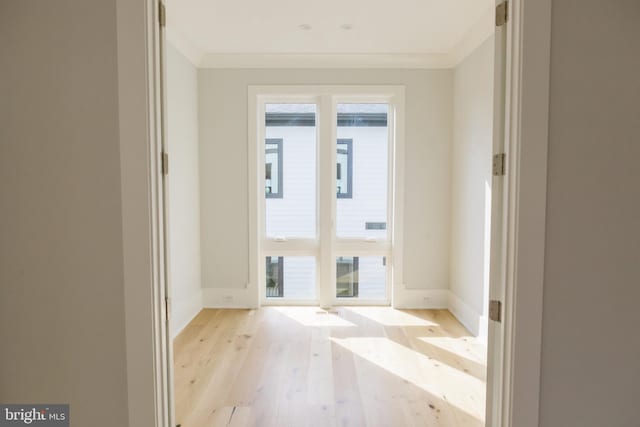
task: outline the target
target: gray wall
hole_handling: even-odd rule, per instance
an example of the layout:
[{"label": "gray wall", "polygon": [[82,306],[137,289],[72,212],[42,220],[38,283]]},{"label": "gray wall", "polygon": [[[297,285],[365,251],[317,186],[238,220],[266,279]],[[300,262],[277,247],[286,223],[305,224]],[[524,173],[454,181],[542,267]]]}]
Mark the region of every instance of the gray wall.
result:
[{"label": "gray wall", "polygon": [[619,427],[636,426],[640,424],[640,272],[640,3],[636,0],[557,0],[553,2],[552,21],[551,87],[546,249],[544,295],[542,375],[540,419],[542,426]]},{"label": "gray wall", "polygon": [[70,403],[72,426],[127,426],[127,420],[122,233],[121,213],[116,30],[116,1],[59,0],[55,1],[3,0],[0,4],[0,217],[0,401],[20,403]]},{"label": "gray wall", "polygon": [[167,44],[166,66],[167,70],[167,111],[168,151],[170,158],[170,172],[167,177],[169,186],[169,240],[170,244],[169,267],[172,303],[171,330],[173,336],[177,335],[202,308],[200,248],[200,220],[198,114],[198,94],[197,71],[194,65],[170,44]]},{"label": "gray wall", "polygon": [[493,140],[493,89],[494,47],[495,39],[492,35],[485,41],[454,70],[453,89],[454,108],[453,121],[452,166],[452,185],[451,189],[452,205],[451,232],[450,289],[475,316],[473,320],[464,318],[463,313],[455,313],[474,334],[486,334],[486,319],[481,320],[481,316],[486,316],[486,307],[488,300],[489,274],[489,258],[491,199],[491,159]]},{"label": "gray wall", "polygon": [[203,288],[242,288],[248,282],[248,210],[247,185],[247,85],[308,85],[312,84],[339,85],[406,85],[405,164],[405,196],[404,280],[409,288],[449,289],[450,164],[451,156],[452,70],[312,70],[200,69],[199,74],[199,101],[201,202]]}]

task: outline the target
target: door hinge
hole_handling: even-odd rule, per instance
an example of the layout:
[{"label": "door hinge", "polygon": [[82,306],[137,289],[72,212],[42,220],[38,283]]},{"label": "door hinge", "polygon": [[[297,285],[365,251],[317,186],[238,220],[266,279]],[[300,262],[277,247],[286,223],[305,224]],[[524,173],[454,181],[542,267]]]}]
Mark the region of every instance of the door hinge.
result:
[{"label": "door hinge", "polygon": [[164,175],[168,175],[169,167],[169,160],[168,153],[164,152],[162,152],[161,159],[161,166],[162,174]]},{"label": "door hinge", "polygon": [[170,319],[171,315],[171,300],[169,297],[165,297],[165,316],[167,323]]},{"label": "door hinge", "polygon": [[509,7],[508,5],[508,1],[506,1],[496,6],[495,13],[495,24],[498,28],[499,27],[505,24],[508,20],[508,11]]},{"label": "door hinge", "polygon": [[492,170],[493,176],[504,176],[506,171],[506,156],[504,152],[499,154],[495,154],[493,157]]},{"label": "door hinge", "polygon": [[165,28],[166,24],[166,9],[164,4],[161,0],[159,3],[158,17],[160,26]]},{"label": "door hinge", "polygon": [[502,315],[502,308],[501,301],[497,300],[490,300],[489,305],[489,319],[494,321],[497,322],[501,322]]}]

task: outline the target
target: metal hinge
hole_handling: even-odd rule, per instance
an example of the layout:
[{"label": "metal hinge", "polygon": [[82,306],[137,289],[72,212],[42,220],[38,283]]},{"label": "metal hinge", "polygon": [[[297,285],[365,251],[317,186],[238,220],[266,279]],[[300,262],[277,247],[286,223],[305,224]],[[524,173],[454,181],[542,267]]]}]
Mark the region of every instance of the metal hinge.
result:
[{"label": "metal hinge", "polygon": [[496,6],[495,13],[495,24],[498,28],[499,27],[505,24],[508,20],[508,1],[506,1]]},{"label": "metal hinge", "polygon": [[164,152],[163,151],[161,158],[161,164],[162,174],[164,175],[168,175],[169,167],[169,162],[168,153]]},{"label": "metal hinge", "polygon": [[501,301],[497,300],[490,300],[489,305],[489,319],[497,322],[501,322]]},{"label": "metal hinge", "polygon": [[506,171],[506,157],[505,153],[502,153],[493,155],[493,159],[492,170],[493,176],[504,176]]},{"label": "metal hinge", "polygon": [[161,27],[165,27],[166,25],[166,11],[165,6],[163,2],[159,2],[159,9],[158,13],[159,23]]},{"label": "metal hinge", "polygon": [[170,319],[171,313],[171,301],[169,297],[165,297],[165,315],[167,323]]}]

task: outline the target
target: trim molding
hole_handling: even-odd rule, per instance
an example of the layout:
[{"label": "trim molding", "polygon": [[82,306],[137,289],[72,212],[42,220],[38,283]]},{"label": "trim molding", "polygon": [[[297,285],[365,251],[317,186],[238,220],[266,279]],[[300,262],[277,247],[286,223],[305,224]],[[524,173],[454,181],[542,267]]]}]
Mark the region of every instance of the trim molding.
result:
[{"label": "trim molding", "polygon": [[453,65],[451,66],[455,67],[459,65],[490,37],[494,34],[495,30],[494,19],[495,21],[495,8],[492,6],[487,8],[481,17],[454,46],[449,53],[450,58]]},{"label": "trim molding", "polygon": [[200,289],[182,300],[173,297],[173,304],[171,316],[171,338],[173,339],[179,335],[180,333],[203,308],[202,300],[202,289]]},{"label": "trim molding", "polygon": [[394,289],[393,300],[393,307],[397,309],[448,309],[449,297],[449,289],[431,289],[409,288],[405,285],[401,285],[399,289]]},{"label": "trim molding", "polygon": [[173,425],[172,370],[164,308],[165,285],[164,280],[164,260],[161,231],[164,219],[158,182],[159,155],[162,142],[160,108],[161,104],[160,29],[158,25],[158,2],[153,0],[134,2],[127,0],[116,0],[117,24],[118,90],[120,162],[122,212],[124,316],[126,339],[126,360],[128,419],[128,426],[168,427]]},{"label": "trim molding", "polygon": [[366,68],[381,69],[408,68],[429,69],[450,68],[454,65],[451,56],[445,53],[437,54],[421,54],[417,53],[397,54],[312,54],[295,53],[287,54],[263,53],[207,53],[199,64],[199,68],[223,68],[238,69],[250,68],[285,69],[355,69]]},{"label": "trim molding", "polygon": [[223,53],[207,52],[171,26],[167,26],[166,35],[168,41],[198,68],[231,69],[356,69],[441,69],[455,68],[459,64],[494,33],[494,7],[490,6],[481,17],[467,32],[448,52],[436,53],[341,53],[337,54],[303,53]]},{"label": "trim molding", "polygon": [[[447,289],[410,289],[405,287],[402,291],[395,293],[393,307],[400,309],[450,309],[450,291]],[[248,286],[248,288],[202,288],[203,304],[203,308],[258,308],[254,296],[256,290]]]},{"label": "trim molding", "polygon": [[[450,291],[447,289],[411,289],[404,287],[405,288],[395,293],[393,307],[400,309],[449,309],[450,297]],[[203,304],[203,308],[258,308],[254,296],[256,290],[248,286],[247,288],[202,288]]]},{"label": "trim molding", "polygon": [[255,288],[249,286],[244,288],[202,288],[202,298],[203,308],[256,308],[258,307]]},{"label": "trim molding", "polygon": [[475,336],[481,337],[486,339],[488,331],[488,318],[475,310],[470,306],[456,294],[452,291],[449,291],[449,299],[448,308],[451,313]]},{"label": "trim molding", "polygon": [[[447,309],[470,331],[472,335],[487,338],[488,318],[475,311],[454,293],[448,289],[414,289],[404,286],[401,290],[394,292],[394,298],[393,307],[397,309]],[[202,308],[230,308],[245,309],[258,308],[254,296],[255,290],[250,288],[202,288]],[[189,318],[180,329],[190,322]],[[310,303],[305,305],[317,305],[317,303]],[[191,318],[198,314],[198,310]],[[294,305],[303,305],[298,302]]]},{"label": "trim molding", "polygon": [[165,32],[167,42],[169,43],[187,58],[195,67],[199,67],[205,55],[204,50],[199,47],[194,43],[170,26],[167,26]]}]

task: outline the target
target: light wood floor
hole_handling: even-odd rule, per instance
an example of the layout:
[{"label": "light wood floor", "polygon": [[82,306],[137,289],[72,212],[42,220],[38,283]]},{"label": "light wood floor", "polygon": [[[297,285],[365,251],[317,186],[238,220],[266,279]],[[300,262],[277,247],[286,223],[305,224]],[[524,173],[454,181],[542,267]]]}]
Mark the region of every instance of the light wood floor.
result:
[{"label": "light wood floor", "polygon": [[343,307],[329,313],[314,307],[268,307],[256,310],[208,309],[202,311],[175,340],[175,382],[177,423],[183,427],[234,426],[300,427],[307,426],[391,426],[484,426],[486,346],[474,337],[446,310],[396,310],[386,307]]}]

